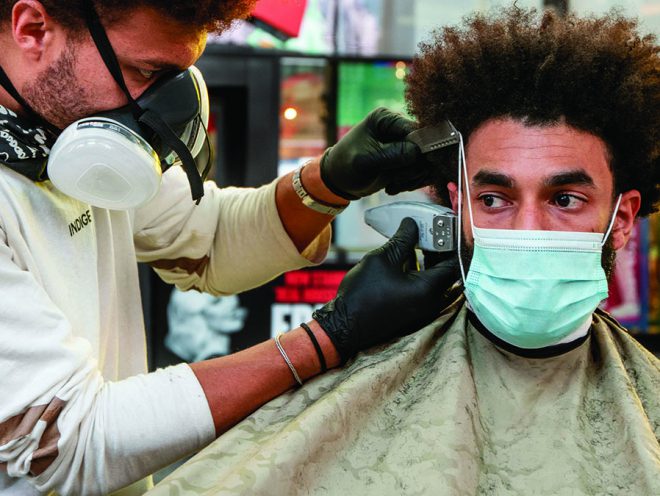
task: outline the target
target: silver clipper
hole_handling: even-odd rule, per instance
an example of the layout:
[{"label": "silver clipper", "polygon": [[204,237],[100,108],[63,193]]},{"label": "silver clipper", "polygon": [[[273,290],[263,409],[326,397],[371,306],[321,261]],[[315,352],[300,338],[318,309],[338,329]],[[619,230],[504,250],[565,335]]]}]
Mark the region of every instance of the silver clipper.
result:
[{"label": "silver clipper", "polygon": [[389,238],[393,236],[404,217],[410,217],[417,223],[419,234],[418,247],[423,250],[434,252],[445,252],[455,250],[456,246],[456,217],[453,211],[446,207],[434,204],[414,201],[403,201],[383,205],[366,210],[364,216],[365,223],[381,234]]}]

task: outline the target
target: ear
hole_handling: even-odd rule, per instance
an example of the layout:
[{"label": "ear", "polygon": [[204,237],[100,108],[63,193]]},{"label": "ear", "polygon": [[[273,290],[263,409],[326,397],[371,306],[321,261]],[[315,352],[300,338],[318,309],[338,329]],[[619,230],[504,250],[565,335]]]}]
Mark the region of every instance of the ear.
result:
[{"label": "ear", "polygon": [[641,205],[641,194],[636,190],[631,190],[622,194],[621,201],[615,218],[613,227],[610,235],[612,239],[613,249],[618,250],[624,247],[629,239],[634,225],[635,219]]},{"label": "ear", "polygon": [[42,3],[36,0],[19,0],[14,5],[12,11],[12,35],[16,44],[27,58],[32,61],[39,61],[43,56],[44,52],[52,41],[53,35],[53,28],[57,25],[48,14]]},{"label": "ear", "polygon": [[454,212],[458,212],[458,189],[457,184],[453,182],[448,182],[447,187],[452,208]]}]

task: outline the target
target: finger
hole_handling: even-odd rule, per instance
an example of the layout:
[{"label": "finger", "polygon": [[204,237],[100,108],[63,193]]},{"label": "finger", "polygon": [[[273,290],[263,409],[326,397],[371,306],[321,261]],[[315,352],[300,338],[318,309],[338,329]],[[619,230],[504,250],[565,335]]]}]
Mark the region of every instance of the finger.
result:
[{"label": "finger", "polygon": [[414,256],[414,248],[418,241],[419,236],[417,224],[413,219],[406,217],[401,222],[399,227],[396,232],[388,242],[382,247],[385,253],[389,262],[398,266],[404,266],[406,262],[410,259],[411,255]]},{"label": "finger", "polygon": [[[382,164],[381,168],[384,170],[396,170],[411,167],[417,164],[425,163],[420,150],[418,146],[410,142],[404,141],[399,141],[380,145],[380,155],[382,158]],[[429,168],[432,165],[428,164]]]},{"label": "finger", "polygon": [[440,287],[444,289],[448,288],[452,283],[458,281],[460,278],[460,266],[455,252],[453,256],[441,261],[434,266],[418,273],[417,272],[417,277],[424,280],[430,287]]},{"label": "finger", "polygon": [[402,140],[411,132],[418,127],[415,122],[406,118],[399,114],[391,111],[383,107],[380,107],[371,112],[366,119],[366,123],[373,137],[382,142],[388,142]]},{"label": "finger", "polygon": [[392,195],[397,194],[403,191],[412,191],[431,184],[433,183],[434,171],[426,168],[416,168],[409,171],[405,170],[388,179],[385,189],[386,193]]},{"label": "finger", "polygon": [[415,272],[420,270],[419,264],[417,259],[417,255],[415,249],[409,251],[406,259],[402,267],[405,272]]},{"label": "finger", "polygon": [[442,263],[449,260],[452,264],[458,264],[457,254],[455,250],[445,251],[441,252],[433,251],[422,250],[423,259],[425,268],[430,268]]},{"label": "finger", "polygon": [[383,178],[385,185],[387,194],[396,194],[402,191],[410,191],[432,184],[437,173],[437,169],[423,159],[412,166],[390,171]]},{"label": "finger", "polygon": [[443,260],[442,253],[437,252],[433,252],[425,250],[422,250],[424,269],[427,270],[433,267]]}]

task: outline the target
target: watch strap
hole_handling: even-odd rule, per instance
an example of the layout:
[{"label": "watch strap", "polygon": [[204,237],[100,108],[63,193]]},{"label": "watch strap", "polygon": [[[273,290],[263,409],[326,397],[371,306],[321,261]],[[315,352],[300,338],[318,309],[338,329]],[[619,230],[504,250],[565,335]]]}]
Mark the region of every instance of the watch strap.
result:
[{"label": "watch strap", "polygon": [[305,206],[315,211],[323,214],[335,216],[345,210],[346,206],[341,206],[329,204],[315,199],[310,195],[304,187],[301,180],[301,175],[304,164],[294,172],[292,182],[294,190]]}]

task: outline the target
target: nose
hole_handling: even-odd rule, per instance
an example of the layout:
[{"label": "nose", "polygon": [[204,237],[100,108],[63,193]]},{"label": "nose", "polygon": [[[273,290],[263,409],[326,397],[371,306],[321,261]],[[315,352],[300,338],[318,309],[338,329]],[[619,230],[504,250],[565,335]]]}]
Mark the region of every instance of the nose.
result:
[{"label": "nose", "polygon": [[537,205],[529,203],[522,203],[518,209],[513,220],[513,224],[512,228],[516,230],[547,230],[549,226],[546,226],[544,211]]}]

